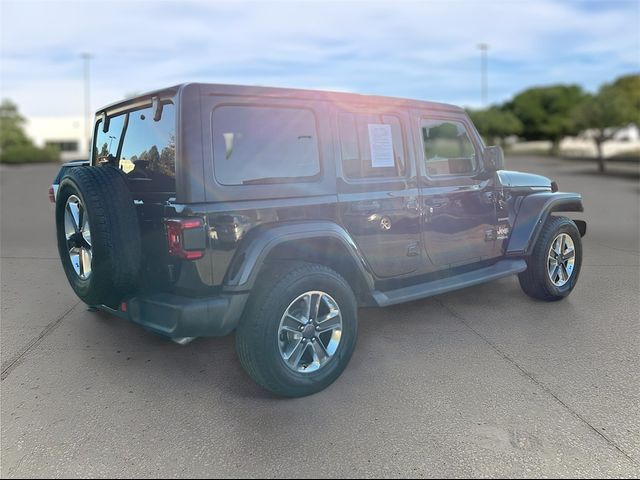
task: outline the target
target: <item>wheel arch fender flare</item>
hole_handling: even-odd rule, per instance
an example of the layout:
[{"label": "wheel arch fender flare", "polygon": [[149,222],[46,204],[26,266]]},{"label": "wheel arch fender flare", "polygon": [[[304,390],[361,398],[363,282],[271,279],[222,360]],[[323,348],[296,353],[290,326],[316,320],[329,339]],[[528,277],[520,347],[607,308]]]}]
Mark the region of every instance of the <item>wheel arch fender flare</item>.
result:
[{"label": "wheel arch fender flare", "polygon": [[336,223],[329,221],[311,221],[272,225],[262,225],[251,230],[242,241],[230,264],[223,282],[223,288],[228,291],[246,291],[252,289],[258,276],[270,254],[278,247],[291,242],[302,244],[306,241],[327,242],[333,242],[339,244],[348,260],[352,261],[355,272],[359,281],[363,282],[369,292],[374,290],[374,276],[359,248],[345,229]]},{"label": "wheel arch fender flare", "polygon": [[[529,195],[523,199],[516,215],[506,250],[506,255],[517,256],[525,256],[530,254],[536,242],[544,223],[553,212],[584,212],[582,197],[579,193],[551,192],[542,192]],[[586,222],[580,220],[579,230],[582,236],[586,231]]]}]

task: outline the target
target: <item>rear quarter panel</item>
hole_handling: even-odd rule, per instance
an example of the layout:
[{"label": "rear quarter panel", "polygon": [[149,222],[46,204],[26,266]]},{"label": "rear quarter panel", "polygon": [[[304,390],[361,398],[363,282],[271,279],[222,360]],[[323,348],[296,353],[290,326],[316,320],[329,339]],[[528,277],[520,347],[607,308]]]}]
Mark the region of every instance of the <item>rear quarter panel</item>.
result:
[{"label": "rear quarter panel", "polygon": [[[180,101],[179,169],[177,173],[179,184],[178,203],[184,204],[175,211],[180,216],[198,215],[206,220],[208,248],[203,259],[197,261],[201,279],[212,286],[221,285],[237,249],[249,231],[260,225],[309,220],[337,220],[335,169],[332,132],[330,128],[326,103],[318,100],[275,96],[263,97],[255,94],[255,89],[247,88],[247,94],[243,94],[243,88],[220,92],[202,85],[188,85],[181,90]],[[222,185],[216,181],[213,141],[213,113],[216,108],[229,105],[285,107],[303,108],[312,111],[316,122],[318,147],[321,169],[320,177],[313,181],[258,185]],[[210,269],[210,275],[203,275],[206,268]]]}]

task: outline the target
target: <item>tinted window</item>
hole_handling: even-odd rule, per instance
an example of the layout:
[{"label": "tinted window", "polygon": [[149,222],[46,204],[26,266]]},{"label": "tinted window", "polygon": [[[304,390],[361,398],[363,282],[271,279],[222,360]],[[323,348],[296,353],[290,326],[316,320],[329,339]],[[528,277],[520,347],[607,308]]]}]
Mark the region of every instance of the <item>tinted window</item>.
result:
[{"label": "tinted window", "polygon": [[132,189],[137,191],[170,192],[175,191],[175,158],[176,154],[175,135],[175,108],[173,104],[165,104],[159,121],[154,121],[151,107],[129,113],[122,148],[119,159],[119,168],[126,173],[131,185]]},{"label": "tinted window", "polygon": [[[348,178],[357,179],[376,177],[390,177],[403,176],[405,172],[405,152],[400,122],[397,117],[388,115],[383,116],[366,114],[340,113],[338,119],[343,171]],[[374,136],[378,140],[372,145],[371,140]]]},{"label": "tinted window", "polygon": [[102,121],[98,122],[94,147],[94,157],[97,163],[108,163],[118,167],[126,174],[132,191],[139,192],[160,192],[171,193],[175,192],[175,105],[168,103],[163,106],[162,114],[159,121],[153,121],[153,111],[151,107],[133,111],[109,118],[109,132],[102,132]]},{"label": "tinted window", "polygon": [[103,132],[102,121],[99,121],[97,125],[94,146],[94,156],[95,164],[109,163],[115,166],[117,153],[124,124],[125,114],[109,118],[109,128],[107,132]]},{"label": "tinted window", "polygon": [[230,185],[282,183],[294,181],[308,181],[319,175],[320,169],[317,129],[314,115],[310,110],[298,108],[239,106],[221,106],[214,110],[212,120],[215,176],[218,182],[224,185]]},{"label": "tinted window", "polygon": [[467,175],[475,172],[477,164],[474,146],[470,140],[465,127],[461,122],[437,120],[422,120],[422,133],[424,145],[426,167],[426,171],[429,176],[458,175]]},{"label": "tinted window", "polygon": [[360,170],[359,166],[360,158],[360,150],[358,142],[358,135],[356,125],[355,115],[350,113],[340,113],[338,119],[338,127],[340,134],[340,140],[343,165],[344,169],[349,172],[348,176],[351,176]]}]

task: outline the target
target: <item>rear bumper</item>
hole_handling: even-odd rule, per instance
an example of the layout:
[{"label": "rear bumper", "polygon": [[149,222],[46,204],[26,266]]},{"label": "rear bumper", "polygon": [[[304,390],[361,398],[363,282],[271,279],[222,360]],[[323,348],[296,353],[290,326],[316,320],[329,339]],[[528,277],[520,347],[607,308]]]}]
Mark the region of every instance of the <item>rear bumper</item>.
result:
[{"label": "rear bumper", "polygon": [[181,337],[192,337],[223,336],[229,334],[238,326],[249,293],[239,293],[237,294],[225,294],[204,298],[193,298],[169,294],[156,294],[134,297],[126,302],[126,310],[115,311],[107,307],[102,307],[103,309],[133,322],[154,333],[172,338]]}]

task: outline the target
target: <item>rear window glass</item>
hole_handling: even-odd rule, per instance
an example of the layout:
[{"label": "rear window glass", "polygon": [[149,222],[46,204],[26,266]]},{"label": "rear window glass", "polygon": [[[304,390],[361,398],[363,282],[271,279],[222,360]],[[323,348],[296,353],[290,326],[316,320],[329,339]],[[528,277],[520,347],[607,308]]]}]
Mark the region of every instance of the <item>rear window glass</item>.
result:
[{"label": "rear window glass", "polygon": [[338,115],[338,127],[340,138],[342,165],[346,177],[354,179],[396,177],[405,175],[405,155],[401,124],[397,116],[389,115],[356,114],[344,112]]},{"label": "rear window glass", "polygon": [[107,132],[103,132],[103,123],[101,119],[97,125],[94,146],[94,156],[95,164],[103,164],[108,163],[113,165],[117,164],[116,158],[125,121],[126,115],[123,114],[109,118],[109,128]]},{"label": "rear window glass", "polygon": [[320,165],[316,121],[313,112],[307,109],[283,107],[231,106],[220,106],[213,111],[212,126],[215,178],[221,185],[269,184],[302,181],[311,181],[319,177]]},{"label": "rear window glass", "polygon": [[156,122],[153,118],[153,109],[150,107],[133,111],[110,118],[109,131],[103,132],[100,120],[97,129],[94,156],[96,163],[109,163],[119,168],[126,174],[131,190],[135,192],[171,193],[175,192],[175,108],[173,104],[168,103],[163,106],[161,118]]}]

